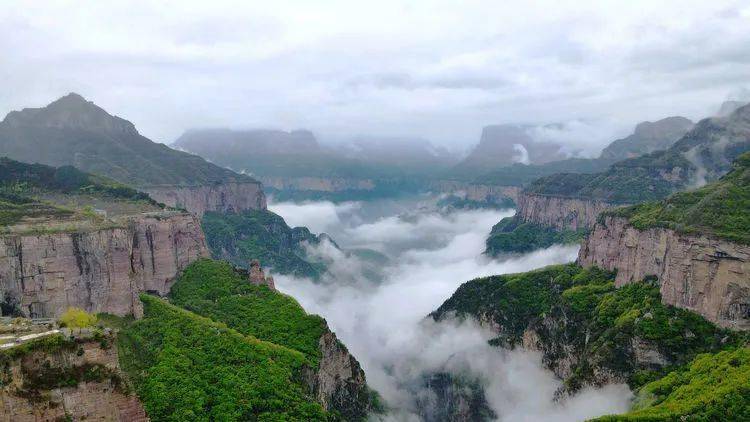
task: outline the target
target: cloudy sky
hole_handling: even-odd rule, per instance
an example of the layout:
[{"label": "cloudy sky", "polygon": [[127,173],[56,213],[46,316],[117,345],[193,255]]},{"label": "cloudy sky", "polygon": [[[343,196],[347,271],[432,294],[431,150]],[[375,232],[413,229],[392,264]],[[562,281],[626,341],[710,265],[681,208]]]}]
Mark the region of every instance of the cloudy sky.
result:
[{"label": "cloudy sky", "polygon": [[750,5],[745,1],[538,1],[530,2],[468,1],[191,1],[176,2],[90,1],[5,1],[0,12],[0,74],[5,86],[0,92],[0,113],[26,106],[40,106],[68,92],[76,91],[113,113],[133,121],[142,133],[160,142],[172,142],[185,128],[217,126],[312,129],[324,139],[344,138],[358,134],[425,137],[439,144],[458,146],[475,144],[484,124],[573,122],[575,142],[594,145],[627,131],[637,121],[679,114],[696,119],[711,113],[727,97],[746,97],[750,83]]}]

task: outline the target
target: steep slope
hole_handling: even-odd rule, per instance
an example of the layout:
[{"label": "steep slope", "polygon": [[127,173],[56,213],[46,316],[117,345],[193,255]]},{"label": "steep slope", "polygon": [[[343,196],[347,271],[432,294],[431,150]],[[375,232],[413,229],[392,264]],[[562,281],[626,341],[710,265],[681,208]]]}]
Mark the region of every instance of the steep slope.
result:
[{"label": "steep slope", "polygon": [[626,382],[634,389],[663,375],[672,368],[688,362],[699,353],[718,350],[741,341],[739,336],[715,326],[697,314],[661,303],[658,288],[648,283],[641,283],[615,288],[614,274],[595,268],[585,269],[572,264],[550,267],[526,273],[479,278],[465,283],[431,315],[436,320],[454,317],[475,319],[496,332],[498,337],[490,342],[501,347],[520,347],[541,352],[543,363],[565,382],[559,394],[573,393],[587,386],[600,386],[611,383]]},{"label": "steep slope", "polygon": [[201,260],[188,267],[175,285],[170,295],[173,303],[198,314],[226,324],[241,333],[303,353],[313,372],[304,377],[315,398],[326,409],[340,415],[346,420],[363,420],[373,405],[373,397],[366,384],[364,373],[356,360],[337,339],[329,329],[324,319],[316,315],[308,315],[296,301],[265,286],[257,286],[249,283],[247,274],[236,270],[224,262]]},{"label": "steep slope", "polygon": [[208,255],[204,237],[196,217],[186,212],[164,209],[146,195],[107,179],[85,173],[71,167],[56,168],[40,165],[31,165],[0,158],[0,290],[3,300],[3,313],[36,317],[56,317],[71,305],[90,311],[140,315],[141,310],[137,295],[145,290],[166,294],[176,274],[195,259]]},{"label": "steep slope", "polygon": [[320,238],[312,233],[305,227],[290,228],[282,217],[267,210],[259,211],[250,210],[238,213],[208,213],[203,216],[202,225],[211,254],[215,259],[225,259],[240,267],[246,267],[250,260],[257,259],[277,273],[286,274],[317,279],[325,270],[325,265],[310,258],[306,252],[305,245],[313,246],[319,244]]},{"label": "steep slope", "polygon": [[693,122],[683,117],[677,116],[672,116],[653,122],[643,122],[638,124],[635,129],[633,134],[625,138],[614,141],[603,150],[601,154],[601,158],[613,159],[619,160],[636,157],[659,150],[664,150],[669,148],[692,128]]},{"label": "steep slope", "polygon": [[669,374],[663,378],[646,385],[639,391],[632,411],[623,415],[601,417],[594,420],[601,422],[657,420],[726,420],[739,421],[750,420],[750,347],[740,347],[734,350],[723,351],[715,354],[702,354],[689,364]]},{"label": "steep slope", "polygon": [[656,276],[660,282],[662,296],[667,303],[692,310],[721,325],[737,328],[750,328],[750,152],[738,158],[732,171],[718,181],[693,191],[677,193],[662,201],[642,204],[605,213],[584,243],[578,261],[584,266],[594,265],[618,271],[616,280],[618,285],[636,282],[646,276]]},{"label": "steep slope", "polygon": [[142,405],[132,392],[120,367],[118,349],[114,347],[115,335],[99,332],[93,335],[78,332],[73,336],[58,334],[32,341],[0,352],[2,386],[0,390],[0,419],[21,422],[44,421],[85,420],[145,422],[149,420]]},{"label": "steep slope", "polygon": [[20,161],[41,163],[53,166],[71,165],[88,172],[106,176],[148,192],[157,200],[172,206],[179,206],[200,214],[206,210],[265,208],[265,200],[260,184],[255,180],[207,162],[202,158],[172,149],[162,144],[158,144],[139,134],[132,123],[112,115],[76,94],[70,94],[42,108],[31,108],[10,112],[0,124],[0,154]]}]

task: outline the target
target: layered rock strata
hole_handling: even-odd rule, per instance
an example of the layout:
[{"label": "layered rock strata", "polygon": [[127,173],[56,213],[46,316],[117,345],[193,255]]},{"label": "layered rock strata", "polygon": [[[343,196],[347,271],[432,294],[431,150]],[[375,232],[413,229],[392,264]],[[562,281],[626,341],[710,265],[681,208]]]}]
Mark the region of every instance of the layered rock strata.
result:
[{"label": "layered rock strata", "polygon": [[455,194],[459,194],[466,199],[472,201],[492,203],[501,203],[505,202],[509,199],[514,201],[517,201],[521,188],[516,186],[507,186],[469,183],[457,181],[444,180],[430,183],[430,189],[442,193]]},{"label": "layered rock strata", "polygon": [[196,186],[154,186],[141,188],[155,200],[171,207],[184,209],[200,218],[206,211],[231,212],[237,212],[247,210],[265,210],[267,205],[266,198],[260,182],[224,182],[224,183]]},{"label": "layered rock strata", "polygon": [[539,224],[561,230],[570,230],[574,231],[590,229],[596,224],[599,214],[606,209],[615,205],[602,201],[557,196],[520,193],[517,199],[517,215],[522,221]]},{"label": "layered rock strata", "polygon": [[176,275],[195,259],[209,256],[202,230],[195,216],[185,213],[160,213],[129,218],[117,227],[81,231],[40,233],[10,234],[0,237],[0,290],[5,304],[15,307],[18,313],[31,317],[56,317],[72,306],[82,308],[89,312],[104,312],[119,315],[142,315],[142,306],[138,296],[143,291],[164,295],[168,292]]},{"label": "layered rock strata", "polygon": [[657,228],[639,230],[628,224],[626,219],[607,215],[601,224],[597,224],[584,242],[579,254],[578,261],[581,266],[596,266],[610,270],[617,270],[616,282],[617,286],[640,281],[649,276],[654,276],[659,280],[662,299],[665,303],[696,312],[720,326],[738,329],[750,329],[750,246],[698,234],[682,234],[669,229]]}]

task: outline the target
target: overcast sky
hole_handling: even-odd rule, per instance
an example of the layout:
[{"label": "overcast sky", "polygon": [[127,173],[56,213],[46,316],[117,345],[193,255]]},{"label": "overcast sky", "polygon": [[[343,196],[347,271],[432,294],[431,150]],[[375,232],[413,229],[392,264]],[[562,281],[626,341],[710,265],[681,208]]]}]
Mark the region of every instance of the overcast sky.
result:
[{"label": "overcast sky", "polygon": [[597,145],[625,131],[638,121],[679,114],[696,119],[713,112],[727,96],[745,96],[750,85],[750,4],[746,1],[537,1],[531,2],[481,1],[218,1],[141,2],[123,1],[4,1],[0,16],[0,74],[4,86],[0,93],[0,111],[43,105],[68,92],[78,92],[113,113],[134,122],[143,135],[168,144],[189,127],[222,127],[311,128],[320,138],[331,139],[363,134],[424,137],[442,145],[467,146],[477,142],[483,125],[508,122],[527,123],[572,122],[570,136],[578,146]]}]

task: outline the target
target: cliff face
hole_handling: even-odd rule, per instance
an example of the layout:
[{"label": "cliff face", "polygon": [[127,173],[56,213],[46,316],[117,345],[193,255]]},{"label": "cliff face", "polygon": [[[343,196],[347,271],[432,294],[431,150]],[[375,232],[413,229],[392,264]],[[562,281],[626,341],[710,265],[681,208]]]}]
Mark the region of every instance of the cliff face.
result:
[{"label": "cliff face", "polygon": [[126,392],[120,376],[117,348],[112,344],[113,338],[106,337],[102,340],[91,339],[71,341],[65,340],[64,344],[51,351],[42,349],[28,353],[18,358],[8,361],[3,374],[3,386],[0,390],[0,421],[27,422],[69,420],[83,420],[145,422],[149,420],[141,403],[136,396]]},{"label": "cliff face", "polygon": [[265,176],[260,178],[265,185],[278,190],[315,191],[330,192],[335,192],[351,190],[363,190],[367,191],[372,190],[376,187],[374,180],[368,179],[334,178],[312,177],[287,177]]},{"label": "cliff face", "polygon": [[602,224],[597,224],[579,252],[578,263],[584,266],[594,266],[617,271],[616,284],[620,286],[638,281],[648,276],[658,277],[663,302],[699,313],[709,320],[721,326],[739,329],[750,329],[750,246],[740,244],[703,235],[689,235],[662,228],[653,228],[641,231],[629,225],[626,219],[607,215]]},{"label": "cliff face", "polygon": [[224,183],[190,187],[172,186],[155,186],[142,189],[155,200],[172,207],[182,208],[200,217],[207,211],[227,212],[232,211],[236,212],[250,209],[257,210],[266,209],[267,203],[261,184],[257,182],[224,182]]},{"label": "cliff face", "polygon": [[164,215],[144,215],[128,219],[121,227],[95,230],[44,234],[11,234],[0,237],[0,288],[4,296],[4,301],[17,307],[21,314],[32,317],[57,317],[70,306],[80,307],[90,312],[104,312],[120,315],[132,314],[139,317],[142,313],[142,306],[137,294],[146,291],[153,291],[163,295],[167,293],[176,274],[197,258],[209,256],[198,219],[184,212]]},{"label": "cliff face", "polygon": [[365,374],[355,357],[350,354],[346,348],[336,337],[334,333],[327,329],[321,337],[319,341],[321,357],[318,369],[311,378],[309,382],[318,402],[326,409],[338,411],[347,420],[364,420],[371,406],[369,389],[366,383]]},{"label": "cliff face", "polygon": [[520,193],[517,200],[517,216],[524,222],[534,223],[562,230],[570,230],[574,231],[588,229],[594,226],[600,213],[613,205],[603,201],[534,194]]},{"label": "cliff face", "polygon": [[495,203],[501,203],[505,202],[509,199],[517,201],[521,187],[513,186],[468,183],[458,181],[442,180],[430,184],[430,189],[443,193],[455,194],[462,193],[467,200],[480,202]]}]

